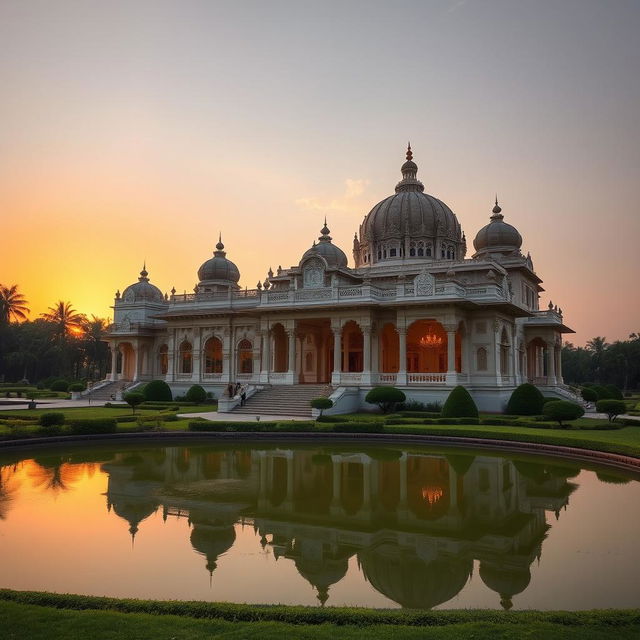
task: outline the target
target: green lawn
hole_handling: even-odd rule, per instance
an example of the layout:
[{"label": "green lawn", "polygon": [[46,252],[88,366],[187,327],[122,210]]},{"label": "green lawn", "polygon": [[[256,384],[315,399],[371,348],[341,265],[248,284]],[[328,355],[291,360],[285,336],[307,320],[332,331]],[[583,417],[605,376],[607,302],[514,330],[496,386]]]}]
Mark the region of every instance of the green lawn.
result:
[{"label": "green lawn", "polygon": [[573,639],[637,638],[640,634],[640,615],[639,611],[543,612],[530,611],[508,612],[487,610],[445,611],[403,611],[236,605],[209,603],[173,603],[108,599],[26,592],[2,591],[0,602],[0,626],[3,638],[41,640],[90,637],[94,640],[122,638],[151,639],[258,638],[266,640],[279,640],[291,638],[328,639],[359,639],[424,638],[436,640],[494,638],[515,640],[520,638]]},{"label": "green lawn", "polygon": [[[89,407],[63,407],[54,406],[47,408],[42,408],[30,410],[26,409],[11,410],[7,410],[6,413],[15,416],[19,416],[27,418],[33,418],[45,413],[62,413],[70,420],[90,418],[101,418],[116,417],[124,415],[132,415],[132,411],[130,407],[126,407],[108,408],[103,406]],[[215,411],[218,405],[199,405],[191,407],[182,407],[177,411],[173,411],[173,413],[195,413]],[[135,413],[142,415],[151,415],[160,414],[162,410],[156,409],[152,409],[144,408],[137,408]],[[0,411],[0,420],[2,420],[4,411]],[[170,402],[166,405],[172,406]]]}]

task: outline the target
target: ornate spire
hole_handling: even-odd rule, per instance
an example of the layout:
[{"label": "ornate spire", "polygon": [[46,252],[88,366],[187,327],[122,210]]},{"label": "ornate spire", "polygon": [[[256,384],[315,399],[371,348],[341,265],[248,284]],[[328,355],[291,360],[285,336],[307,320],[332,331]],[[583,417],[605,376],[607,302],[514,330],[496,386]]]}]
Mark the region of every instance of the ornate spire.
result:
[{"label": "ornate spire", "polygon": [[417,191],[424,192],[424,185],[416,178],[418,168],[413,159],[413,155],[411,147],[409,142],[406,153],[406,162],[401,166],[402,179],[396,186],[396,192],[405,191]]},{"label": "ornate spire", "polygon": [[330,242],[332,239],[330,235],[330,231],[327,225],[326,215],[324,221],[324,225],[322,229],[321,230],[321,234],[322,234],[318,239],[319,241],[324,242]]},{"label": "ornate spire", "polygon": [[495,205],[492,210],[492,214],[494,214],[489,218],[493,221],[499,221],[503,220],[504,217],[501,213],[502,210],[498,203],[498,198],[496,193],[495,201]]},{"label": "ornate spire", "polygon": [[224,257],[226,256],[226,252],[224,250],[224,245],[222,242],[221,236],[221,232],[219,232],[219,239],[217,244],[216,245],[216,251],[214,252],[214,256],[217,257]]},{"label": "ornate spire", "polygon": [[147,281],[149,280],[148,275],[148,273],[146,269],[146,258],[143,263],[143,267],[140,273],[139,281]]}]

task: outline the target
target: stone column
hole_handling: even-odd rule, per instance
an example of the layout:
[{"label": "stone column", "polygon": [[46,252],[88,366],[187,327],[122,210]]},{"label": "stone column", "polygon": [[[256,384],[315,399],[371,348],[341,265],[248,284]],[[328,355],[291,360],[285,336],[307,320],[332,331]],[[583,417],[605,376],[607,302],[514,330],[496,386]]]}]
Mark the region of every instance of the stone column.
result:
[{"label": "stone column", "polygon": [[551,385],[555,385],[557,383],[556,379],[555,362],[555,344],[551,341],[546,342],[547,352],[547,384]]},{"label": "stone column", "polygon": [[271,368],[270,364],[271,352],[270,354],[271,340],[269,329],[261,332],[261,363],[260,382],[268,383],[269,379],[269,372]]},{"label": "stone column", "polygon": [[334,340],[333,358],[334,362],[331,380],[332,385],[336,386],[340,384],[341,374],[341,347],[342,327],[332,327],[332,329]]},{"label": "stone column", "polygon": [[407,373],[407,354],[406,335],[407,333],[406,328],[402,328],[398,327],[397,330],[399,337],[399,365],[396,385],[406,385],[408,380]]},{"label": "stone column", "polygon": [[371,364],[371,327],[362,327],[363,337],[363,369],[361,381],[364,384],[370,384],[372,379]]},{"label": "stone column", "polygon": [[350,343],[349,333],[344,333],[344,348],[342,354],[342,362],[341,369],[344,373],[349,371],[348,360],[349,353]]},{"label": "stone column", "polygon": [[175,353],[175,329],[171,331],[170,336],[168,341],[167,362],[167,373],[164,379],[168,382],[175,380],[175,364],[176,360]]},{"label": "stone column", "polygon": [[112,342],[110,346],[111,346],[111,372],[109,378],[112,382],[117,380],[117,362],[119,347],[116,342]]},{"label": "stone column", "polygon": [[379,382],[379,378],[380,366],[379,362],[380,352],[380,347],[379,332],[372,330],[371,351],[371,355],[372,383],[376,383]]},{"label": "stone column", "polygon": [[133,365],[132,380],[137,382],[139,378],[140,360],[140,346],[138,340],[132,343],[134,366]]},{"label": "stone column", "polygon": [[230,328],[225,328],[223,336],[223,364],[222,381],[227,383],[234,382],[233,376],[232,357],[232,337]]},{"label": "stone column", "polygon": [[196,328],[193,335],[192,356],[192,371],[191,380],[193,381],[200,382],[202,378],[201,364],[202,360],[202,328]]},{"label": "stone column", "polygon": [[295,384],[295,374],[296,352],[296,335],[295,330],[296,329],[292,328],[287,331],[288,341],[288,361],[287,382],[290,384]]},{"label": "stone column", "polygon": [[501,353],[499,337],[499,323],[496,321],[494,321],[493,332],[493,352],[494,368],[496,383],[497,386],[502,386],[501,356]]},{"label": "stone column", "polygon": [[556,376],[558,384],[564,384],[564,381],[562,373],[562,356],[561,345],[559,345],[557,351],[557,359]]},{"label": "stone column", "polygon": [[452,326],[445,327],[447,334],[447,365],[446,384],[451,385],[457,385],[457,377],[455,353],[455,347],[456,329]]}]

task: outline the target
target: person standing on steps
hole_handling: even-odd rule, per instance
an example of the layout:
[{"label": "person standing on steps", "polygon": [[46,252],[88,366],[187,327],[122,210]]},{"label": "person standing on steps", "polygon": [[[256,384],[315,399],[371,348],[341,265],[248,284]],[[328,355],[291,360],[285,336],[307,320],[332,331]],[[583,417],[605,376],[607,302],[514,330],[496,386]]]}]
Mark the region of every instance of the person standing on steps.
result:
[{"label": "person standing on steps", "polygon": [[241,406],[244,406],[246,403],[246,386],[242,385],[240,389]]}]

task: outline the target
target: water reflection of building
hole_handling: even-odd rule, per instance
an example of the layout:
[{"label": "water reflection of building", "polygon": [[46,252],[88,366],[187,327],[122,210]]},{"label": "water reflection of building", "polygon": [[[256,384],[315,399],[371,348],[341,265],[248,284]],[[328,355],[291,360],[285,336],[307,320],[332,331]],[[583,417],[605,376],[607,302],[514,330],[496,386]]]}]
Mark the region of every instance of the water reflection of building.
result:
[{"label": "water reflection of building", "polygon": [[220,556],[233,546],[235,539],[234,523],[241,518],[252,521],[263,545],[271,548],[275,557],[292,559],[300,575],[313,586],[321,603],[328,600],[330,588],[346,575],[350,558],[355,556],[363,574],[373,588],[404,607],[430,608],[448,601],[463,589],[477,560],[480,577],[487,586],[499,594],[502,607],[511,608],[512,598],[529,586],[531,563],[541,556],[541,545],[548,528],[545,511],[553,511],[558,515],[576,486],[567,481],[577,470],[486,456],[448,455],[378,449],[367,452],[276,449],[253,450],[215,450],[204,448],[174,448],[117,456],[103,467],[109,474],[107,497],[116,514],[127,520],[134,535],[143,520],[161,507],[164,517],[186,517],[190,523],[192,548],[206,557],[206,567],[212,574]]}]

